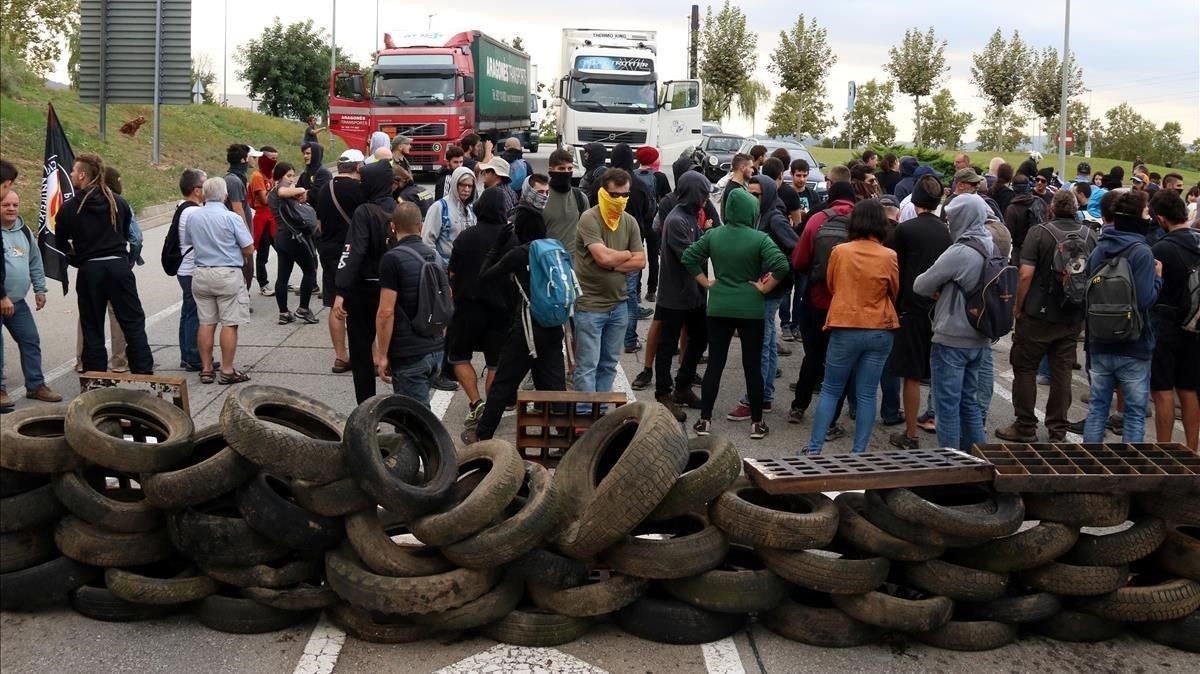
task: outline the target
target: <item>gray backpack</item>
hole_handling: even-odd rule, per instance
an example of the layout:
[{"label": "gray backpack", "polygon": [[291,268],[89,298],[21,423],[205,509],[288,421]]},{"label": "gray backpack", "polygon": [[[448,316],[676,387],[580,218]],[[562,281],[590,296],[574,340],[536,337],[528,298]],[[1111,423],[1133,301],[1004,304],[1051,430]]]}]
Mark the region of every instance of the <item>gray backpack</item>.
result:
[{"label": "gray backpack", "polygon": [[1116,255],[1106,259],[1098,270],[1091,277],[1086,296],[1086,325],[1089,338],[1102,343],[1120,343],[1137,341],[1141,336],[1143,328],[1136,295],[1136,288],[1127,254],[1130,248],[1126,248]]}]

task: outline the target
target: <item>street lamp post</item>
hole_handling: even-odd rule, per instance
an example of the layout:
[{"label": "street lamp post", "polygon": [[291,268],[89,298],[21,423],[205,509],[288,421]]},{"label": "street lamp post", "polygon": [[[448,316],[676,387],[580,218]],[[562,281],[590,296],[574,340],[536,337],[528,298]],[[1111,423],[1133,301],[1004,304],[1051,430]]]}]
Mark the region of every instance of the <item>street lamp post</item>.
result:
[{"label": "street lamp post", "polygon": [[222,105],[228,106],[228,81],[227,76],[228,54],[227,44],[228,22],[228,0],[224,0],[223,19],[223,69],[222,82],[223,86],[222,101]]},{"label": "street lamp post", "polygon": [[1069,79],[1071,71],[1069,48],[1070,0],[1065,0],[1064,42],[1062,63],[1059,130],[1058,149],[1058,172],[1061,181],[1066,179],[1066,143]]},{"label": "street lamp post", "polygon": [[[336,59],[336,0],[332,0],[332,16],[331,39],[331,70],[330,77],[337,68]],[[333,150],[334,140],[334,135],[331,126],[331,113],[327,106],[326,124],[330,139],[330,149]]]}]

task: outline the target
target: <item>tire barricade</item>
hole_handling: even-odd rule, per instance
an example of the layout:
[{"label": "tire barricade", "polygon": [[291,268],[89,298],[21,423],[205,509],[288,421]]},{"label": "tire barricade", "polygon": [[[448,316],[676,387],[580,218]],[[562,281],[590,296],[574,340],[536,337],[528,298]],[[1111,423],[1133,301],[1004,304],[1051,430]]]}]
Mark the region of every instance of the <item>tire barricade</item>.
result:
[{"label": "tire barricade", "polygon": [[632,403],[606,414],[570,449],[554,472],[521,458],[509,443],[493,439],[458,449],[438,418],[403,396],[377,395],[344,417],[323,403],[283,388],[253,385],[227,397],[217,425],[196,430],[185,413],[151,396],[108,388],[85,393],[67,405],[30,408],[3,417],[0,447],[0,609],[16,612],[64,602],[97,621],[137,621],[189,610],[206,627],[232,633],[266,633],[301,623],[321,611],[354,638],[381,643],[409,643],[441,632],[470,630],[515,646],[552,646],[578,639],[596,620],[612,620],[631,635],[662,643],[691,644],[721,640],[755,620],[785,638],[817,646],[844,647],[873,643],[895,632],[938,648],[973,651],[999,648],[1026,633],[1065,641],[1100,642],[1129,630],[1170,647],[1200,652],[1200,493],[1008,495],[977,485],[780,496],[767,494],[743,477],[734,445],[719,436],[688,439],[666,408],[656,403]]}]

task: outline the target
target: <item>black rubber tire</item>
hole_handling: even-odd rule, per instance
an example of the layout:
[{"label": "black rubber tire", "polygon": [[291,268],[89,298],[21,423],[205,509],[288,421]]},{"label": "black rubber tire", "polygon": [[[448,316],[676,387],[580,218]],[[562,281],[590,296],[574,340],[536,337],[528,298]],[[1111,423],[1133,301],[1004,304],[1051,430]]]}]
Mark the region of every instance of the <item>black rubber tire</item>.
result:
[{"label": "black rubber tire", "polygon": [[1115,591],[1126,583],[1128,576],[1128,569],[1124,567],[1085,566],[1053,562],[1052,563],[1020,572],[1018,577],[1023,584],[1031,588],[1064,596],[1080,597],[1102,595]]},{"label": "black rubber tire", "polygon": [[732,442],[723,436],[710,435],[688,439],[688,460],[676,483],[648,517],[648,522],[667,520],[683,514],[703,510],[716,499],[738,478],[741,472],[741,459]]},{"label": "black rubber tire", "polygon": [[580,618],[594,617],[610,614],[632,603],[642,596],[649,584],[646,580],[614,574],[605,579],[601,579],[576,587],[559,590],[553,590],[531,582],[527,588],[530,599],[541,608],[557,614]]},{"label": "black rubber tire", "polygon": [[554,614],[537,608],[526,607],[516,609],[500,620],[480,628],[481,634],[500,643],[528,647],[552,647],[571,642],[584,635],[590,626],[590,621],[584,619]]},{"label": "black rubber tire", "polygon": [[150,564],[167,559],[175,552],[165,529],[131,533],[110,531],[85,522],[77,518],[69,516],[59,522],[55,530],[55,543],[63,554],[82,563],[102,567],[123,567]]},{"label": "black rubber tire", "polygon": [[1200,527],[1184,525],[1172,525],[1168,530],[1165,540],[1153,557],[1158,567],[1177,576],[1193,580],[1200,581]]},{"label": "black rubber tire", "polygon": [[1078,541],[1071,550],[1069,558],[1073,563],[1098,566],[1119,566],[1126,565],[1150,555],[1163,543],[1167,534],[1167,525],[1162,519],[1155,517],[1140,517],[1127,528],[1113,533],[1097,534],[1085,532],[1080,534]]},{"label": "black rubber tire", "polygon": [[[717,567],[725,557],[728,547],[725,536],[702,515],[687,514],[668,520],[640,525],[621,541],[604,552],[602,556],[615,572],[641,578],[665,580],[695,576]],[[669,538],[656,539],[650,535],[667,534]]]},{"label": "black rubber tire", "polygon": [[326,580],[341,598],[363,609],[393,614],[420,614],[440,612],[461,606],[480,597],[494,586],[500,578],[500,569],[477,570],[456,569],[432,576],[400,578],[383,576],[370,572],[347,545],[326,552]]},{"label": "black rubber tire", "polygon": [[[54,475],[52,485],[55,495],[68,511],[85,521],[113,531],[128,532],[138,532],[155,530],[164,527],[164,517],[162,512],[147,502],[143,490],[132,486],[135,481],[121,473],[100,467]],[[107,478],[117,478],[119,487],[112,489],[107,487]]]},{"label": "black rubber tire", "polygon": [[[888,585],[878,590],[858,595],[831,595],[831,599],[836,606],[851,617],[861,622],[885,629],[903,632],[931,631],[940,627],[950,620],[953,610],[953,600],[939,596],[923,596]],[[904,596],[912,594],[915,598]]]},{"label": "black rubber tire", "polygon": [[60,404],[26,407],[0,417],[0,466],[8,470],[32,473],[57,473],[71,471],[86,465],[86,461],[71,449],[65,438],[65,418],[67,406]]},{"label": "black rubber tire", "polygon": [[1009,575],[976,569],[951,563],[941,560],[929,560],[924,562],[908,563],[903,566],[903,576],[908,583],[931,594],[943,596],[958,601],[992,601],[1004,595],[1009,585]]},{"label": "black rubber tire", "polygon": [[219,583],[206,575],[197,574],[191,569],[177,570],[173,564],[154,568],[121,569],[113,568],[106,569],[104,576],[105,584],[109,591],[119,599],[137,604],[160,605],[176,605],[189,603],[203,598],[212,594],[218,590]]},{"label": "black rubber tire", "polygon": [[[101,388],[82,393],[68,404],[65,421],[65,436],[70,448],[92,463],[127,473],[150,473],[171,470],[185,464],[191,452],[195,430],[191,417],[173,404],[146,392],[115,388]],[[152,429],[159,438],[155,443],[133,441],[111,435],[99,427],[112,418],[123,418],[138,422],[148,430]]]},{"label": "black rubber tire", "polygon": [[687,603],[670,598],[654,596],[644,596],[616,613],[615,620],[623,630],[637,637],[658,643],[687,645],[708,643],[728,637],[744,628],[747,622],[747,615],[710,612]]},{"label": "black rubber tire", "polygon": [[183,554],[203,567],[244,567],[260,564],[284,557],[289,552],[286,547],[275,543],[253,529],[239,513],[230,497],[217,500],[171,513],[166,523],[172,544]]},{"label": "black rubber tire", "polygon": [[1200,608],[1200,582],[1184,579],[1170,579],[1148,585],[1132,585],[1120,588],[1108,594],[1077,599],[1075,604],[1079,610],[1110,620],[1125,622],[1159,622],[1182,618]]},{"label": "black rubber tire", "polygon": [[1046,591],[1028,594],[1007,596],[988,602],[964,602],[956,603],[956,611],[964,617],[977,620],[991,620],[1014,624],[1021,624],[1046,620],[1060,612],[1064,605],[1059,597]]},{"label": "black rubber tire", "polygon": [[278,631],[298,624],[313,615],[313,611],[289,611],[270,607],[248,598],[223,594],[213,594],[197,602],[194,607],[194,615],[200,623],[211,629],[222,632],[238,634],[258,634]]},{"label": "black rubber tire", "polygon": [[914,524],[895,515],[885,501],[880,490],[867,490],[864,494],[865,511],[864,516],[868,521],[889,534],[917,544],[942,548],[959,547],[969,547],[992,540],[985,536],[968,537],[952,536],[919,524]]},{"label": "black rubber tire", "polygon": [[580,586],[587,583],[591,568],[587,561],[573,559],[541,548],[532,550],[519,558],[510,568],[527,582],[538,584],[548,589],[559,590]]},{"label": "black rubber tire", "polygon": [[45,483],[29,491],[0,499],[0,533],[10,533],[44,527],[50,525],[65,514],[66,510],[55,495],[48,478],[44,476],[37,476]]},{"label": "black rubber tire", "polygon": [[1050,521],[1077,527],[1100,527],[1117,526],[1128,520],[1130,508],[1130,499],[1127,493],[1105,493],[1068,492],[1064,493],[1033,493],[1025,494],[1026,517],[1043,521]]},{"label": "black rubber tire", "polygon": [[[437,509],[448,502],[457,476],[457,466],[454,442],[438,418],[426,407],[406,396],[381,394],[364,401],[351,414],[345,425],[348,467],[358,482],[358,486],[379,505],[408,521]],[[377,430],[381,424],[394,424],[396,433],[407,436],[407,446],[420,457],[423,468],[421,483],[407,482],[389,470],[381,449],[380,437]]]},{"label": "black rubber tire", "polygon": [[100,569],[82,564],[63,555],[50,560],[21,570],[0,574],[0,610],[8,611],[29,609],[50,604],[63,602],[69,592],[100,576]]},{"label": "black rubber tire", "polygon": [[359,489],[353,477],[345,477],[329,483],[321,484],[306,480],[291,480],[292,496],[298,505],[310,512],[327,517],[342,517],[374,506],[369,497]]},{"label": "black rubber tire", "polygon": [[333,623],[351,636],[361,641],[388,644],[410,643],[421,640],[429,636],[431,630],[425,626],[412,623],[408,616],[401,616],[377,614],[365,611],[345,602],[338,602],[326,609],[326,614]]},{"label": "black rubber tire", "polygon": [[960,620],[952,620],[934,631],[913,633],[911,636],[924,644],[947,650],[974,652],[998,649],[1014,641],[1017,637],[1017,627],[1003,622],[983,620],[978,621]]},{"label": "black rubber tire", "polygon": [[373,506],[368,510],[352,514],[345,519],[345,527],[348,541],[366,567],[377,574],[398,577],[417,577],[444,573],[455,567],[437,550],[429,546],[400,544],[393,541],[392,536],[409,532],[404,525],[392,521],[398,518],[390,513],[383,513]]},{"label": "black rubber tire", "polygon": [[710,509],[711,520],[728,536],[730,541],[751,546],[788,550],[799,550],[822,547],[832,542],[838,527],[838,511],[830,498],[822,494],[769,495],[744,478],[738,480],[717,499]]},{"label": "black rubber tire", "polygon": [[[889,508],[896,516],[915,524],[922,525],[951,536],[996,538],[1006,536],[1016,532],[1024,519],[1024,504],[1019,494],[992,491],[977,485],[946,485],[948,486],[891,489],[884,492],[883,497]],[[995,505],[985,514],[973,508],[964,508],[960,505],[976,505],[971,500],[971,494],[981,494]],[[968,502],[960,504],[963,499]]]},{"label": "black rubber tire", "polygon": [[339,543],[344,537],[344,528],[341,519],[318,515],[307,511],[294,502],[290,485],[287,480],[265,473],[260,473],[242,484],[237,493],[238,510],[249,525],[265,537],[278,544],[293,550],[316,552],[327,549]]},{"label": "black rubber tire", "polygon": [[845,555],[842,551],[816,550],[797,550],[793,551],[758,548],[756,552],[770,570],[782,578],[799,586],[820,592],[838,594],[860,594],[872,591],[881,586],[888,577],[890,563],[886,558],[864,555],[854,552]]},{"label": "black rubber tire", "polygon": [[224,567],[202,566],[206,575],[220,582],[240,588],[257,587],[279,588],[297,584],[311,578],[318,577],[323,568],[323,559],[306,557],[298,558],[289,556],[271,562],[243,567],[228,568]]},{"label": "black rubber tire", "polygon": [[476,599],[461,606],[444,612],[413,616],[414,622],[439,631],[454,631],[474,629],[500,620],[517,608],[524,594],[524,581],[510,571],[493,589]]},{"label": "black rubber tire", "polygon": [[548,470],[539,464],[526,461],[524,465],[524,478],[517,498],[510,503],[505,511],[505,519],[459,542],[446,546],[442,550],[443,555],[453,563],[466,568],[484,568],[507,564],[525,555],[547,539],[562,520],[563,510],[557,489]]},{"label": "black rubber tire", "polygon": [[859,492],[841,492],[834,500],[839,512],[838,536],[843,540],[859,550],[881,556],[893,561],[907,561],[914,562],[923,561],[941,556],[946,549],[942,547],[915,543],[885,531],[869,521],[864,515],[866,508],[864,493]]},{"label": "black rubber tire", "polygon": [[274,608],[291,611],[303,611],[321,609],[331,606],[338,601],[337,595],[325,584],[315,584],[307,582],[289,587],[275,588],[254,587],[241,589],[242,596]]},{"label": "black rubber tire", "polygon": [[247,479],[256,473],[257,467],[251,462],[229,448],[219,425],[213,424],[195,432],[192,451],[185,465],[170,471],[142,474],[140,481],[147,503],[162,510],[176,510],[205,503],[233,491]]},{"label": "black rubber tire", "polygon": [[1047,620],[1029,624],[1027,628],[1034,633],[1054,640],[1077,643],[1094,643],[1115,638],[1123,633],[1122,623],[1101,618],[1085,613],[1069,610],[1064,610]]},{"label": "black rubber tire", "polygon": [[238,388],[227,396],[220,414],[220,426],[230,447],[247,459],[271,473],[290,478],[327,482],[344,477],[347,473],[342,437],[346,418],[326,403],[285,388],[253,384]]},{"label": "black rubber tire", "polygon": [[21,494],[49,483],[48,477],[41,474],[19,472],[0,467],[0,498],[7,498]]},{"label": "black rubber tire", "polygon": [[1037,567],[1058,559],[1069,551],[1079,538],[1079,531],[1074,527],[1052,522],[1040,522],[1028,529],[969,548],[955,550],[948,558],[956,563],[978,569],[999,573],[1007,573]]},{"label": "black rubber tire", "polygon": [[759,617],[762,624],[773,632],[787,639],[815,646],[830,648],[846,648],[876,643],[885,632],[881,629],[854,619],[833,604],[829,594],[806,591],[796,591],[785,597],[780,605]]},{"label": "black rubber tire", "polygon": [[1139,493],[1134,496],[1134,501],[1138,509],[1143,512],[1163,519],[1172,523],[1196,526],[1200,526],[1200,490],[1190,492],[1149,492]]},{"label": "black rubber tire", "polygon": [[1192,613],[1185,617],[1169,621],[1139,623],[1133,626],[1137,633],[1154,642],[1187,652],[1200,653],[1200,611]]},{"label": "black rubber tire", "polygon": [[514,447],[504,440],[492,439],[471,444],[457,451],[457,474],[463,477],[473,471],[483,471],[482,481],[460,501],[448,505],[445,509],[413,519],[410,523],[410,528],[420,541],[433,546],[444,546],[461,541],[477,533],[502,514],[517,494],[522,484],[524,475],[524,462]]},{"label": "black rubber tire", "polygon": [[99,580],[94,584],[85,584],[69,593],[69,603],[77,613],[91,619],[104,622],[135,622],[155,619],[169,615],[179,610],[180,606],[142,604],[131,602],[119,597],[104,587],[103,580]]},{"label": "black rubber tire", "polygon": [[589,558],[621,540],[652,512],[672,488],[686,464],[688,456],[686,437],[669,411],[661,403],[630,403],[610,411],[592,426],[568,451],[556,469],[555,482],[562,490],[570,518],[555,539],[559,549],[567,555],[578,559]]},{"label": "black rubber tire", "polygon": [[758,613],[773,609],[783,601],[791,587],[789,583],[768,569],[753,550],[744,546],[732,545],[721,565],[711,570],[694,576],[665,581],[661,585],[664,590],[677,599],[710,611],[733,613]]},{"label": "black rubber tire", "polygon": [[46,562],[59,554],[54,542],[52,528],[39,528],[29,530],[0,534],[0,575],[24,569]]}]

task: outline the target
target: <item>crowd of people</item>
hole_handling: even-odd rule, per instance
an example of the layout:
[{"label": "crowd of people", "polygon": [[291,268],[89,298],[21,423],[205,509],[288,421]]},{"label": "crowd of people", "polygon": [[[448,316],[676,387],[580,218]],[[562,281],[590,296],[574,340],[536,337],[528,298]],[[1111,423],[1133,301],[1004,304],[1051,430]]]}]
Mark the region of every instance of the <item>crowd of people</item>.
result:
[{"label": "crowd of people", "polygon": [[[376,133],[367,151],[344,151],[329,170],[311,122],[297,166],[281,160],[276,148],[231,144],[221,178],[186,169],[162,258],[163,269],[178,280],[183,300],[179,326],[180,365],[205,383],[236,384],[251,378],[237,366],[238,329],[251,321],[250,290],[276,298],[278,323],[319,324],[311,296],[321,295],[332,348],[332,373],[351,372],[358,402],[375,394],[378,381],[429,405],[431,389],[463,390],[469,403],[464,442],[490,438],[528,376],[537,390],[612,391],[621,353],[646,353],[632,388],[649,389],[683,423],[695,408],[694,433],[709,434],[732,338],[739,337],[745,389],[728,420],[749,422],[753,440],[770,433],[764,415],[774,410],[779,357],[804,349],[787,421],[800,424],[817,396],[804,453],[819,454],[827,441],[845,436],[842,411],[854,418],[853,452],[865,452],[878,415],[896,448],[920,448],[920,430],[936,433],[938,446],[965,448],[986,440],[997,340],[1011,332],[1013,422],[991,431],[1003,441],[1024,442],[1065,440],[1070,432],[1097,443],[1108,427],[1128,442],[1141,442],[1151,415],[1158,442],[1171,441],[1178,408],[1186,444],[1195,450],[1200,429],[1200,220],[1195,213],[1200,186],[1186,191],[1180,174],[1160,176],[1135,161],[1128,181],[1121,165],[1095,174],[1085,161],[1066,183],[1033,152],[1017,169],[997,157],[983,170],[958,154],[950,180],[914,158],[866,152],[847,164],[828,168],[822,197],[808,179],[809,163],[759,145],[733,157],[728,177],[714,187],[688,154],[673,161],[668,181],[655,148],[593,143],[582,149],[583,179],[575,186],[573,152],[554,150],[545,173],[534,172],[514,138],[499,148],[471,133],[449,151],[431,192],[415,183],[407,158],[412,139]],[[154,370],[132,267],[140,260],[141,230],[103,158],[84,153],[70,172],[76,193],[58,213],[57,234],[79,274],[80,371],[112,369],[103,329],[111,314],[131,373]],[[28,398],[58,400],[41,377],[37,332],[25,298],[32,287],[37,310],[45,304],[45,281],[35,235],[17,218],[16,171],[5,161],[0,199],[6,262],[1,314],[20,351]],[[1070,421],[1073,369],[1084,369],[1090,381],[1087,418]],[[1043,415],[1037,405],[1039,383],[1048,385]],[[637,322],[652,319],[643,344]],[[475,371],[474,354],[482,354],[485,373]],[[1009,277],[1013,293],[994,292]]]}]

